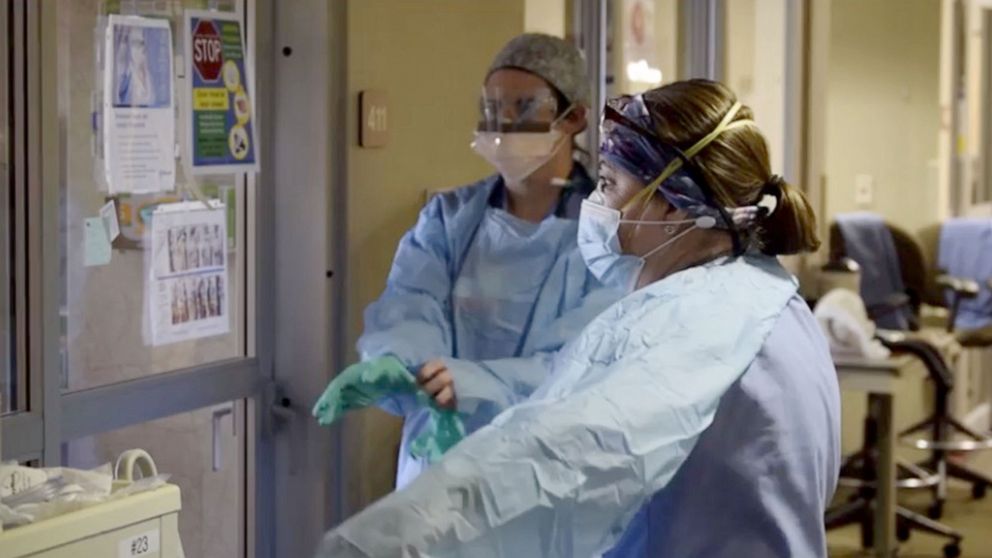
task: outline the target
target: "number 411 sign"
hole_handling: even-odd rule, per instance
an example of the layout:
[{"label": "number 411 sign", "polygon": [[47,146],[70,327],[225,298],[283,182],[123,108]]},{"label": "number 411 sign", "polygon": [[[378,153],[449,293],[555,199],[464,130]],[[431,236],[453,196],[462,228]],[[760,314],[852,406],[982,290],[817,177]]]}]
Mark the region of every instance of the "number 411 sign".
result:
[{"label": "number 411 sign", "polygon": [[360,105],[360,132],[359,143],[361,147],[384,147],[388,142],[389,137],[387,96],[384,91],[376,90],[365,90],[360,93],[359,101]]}]

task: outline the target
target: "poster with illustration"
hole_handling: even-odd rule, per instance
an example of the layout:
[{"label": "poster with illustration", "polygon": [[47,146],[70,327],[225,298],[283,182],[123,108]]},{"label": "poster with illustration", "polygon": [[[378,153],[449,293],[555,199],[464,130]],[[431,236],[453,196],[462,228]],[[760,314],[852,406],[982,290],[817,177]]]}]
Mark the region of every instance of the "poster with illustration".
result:
[{"label": "poster with illustration", "polygon": [[254,127],[253,107],[246,70],[246,58],[240,18],[234,14],[188,10],[185,14],[185,51],[189,114],[186,124],[189,135],[189,158],[193,174],[210,174],[257,171],[257,145]]},{"label": "poster with illustration", "polygon": [[147,305],[150,321],[151,344],[155,346],[229,333],[230,327],[230,314],[228,297],[227,224],[226,213],[223,203],[213,200],[208,207],[200,201],[159,205],[152,214],[150,236],[151,249],[147,286]]},{"label": "poster with illustration", "polygon": [[173,53],[171,29],[167,20],[132,16],[111,15],[106,29],[103,62],[104,83],[103,94],[103,148],[104,168],[110,193],[145,193],[171,191],[175,186],[175,119],[173,91]]}]

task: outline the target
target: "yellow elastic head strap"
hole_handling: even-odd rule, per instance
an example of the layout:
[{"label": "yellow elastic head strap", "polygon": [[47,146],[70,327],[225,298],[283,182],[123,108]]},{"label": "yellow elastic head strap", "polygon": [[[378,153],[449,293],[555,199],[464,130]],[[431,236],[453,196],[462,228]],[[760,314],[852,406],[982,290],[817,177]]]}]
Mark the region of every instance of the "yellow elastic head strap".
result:
[{"label": "yellow elastic head strap", "polygon": [[[752,120],[748,119],[731,122],[743,106],[741,102],[737,100],[714,130],[701,139],[683,154],[690,160],[724,132],[731,129],[754,124]],[[648,202],[656,189],[683,166],[683,160],[675,157],[660,174],[629,202],[622,209],[628,209],[634,202],[639,201],[644,205]]]}]

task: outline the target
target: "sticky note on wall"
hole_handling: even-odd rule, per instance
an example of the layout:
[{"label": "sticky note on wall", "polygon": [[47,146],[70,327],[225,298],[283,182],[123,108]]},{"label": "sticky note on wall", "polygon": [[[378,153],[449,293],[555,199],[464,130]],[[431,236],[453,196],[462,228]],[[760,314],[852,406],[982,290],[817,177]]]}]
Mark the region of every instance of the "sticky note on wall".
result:
[{"label": "sticky note on wall", "polygon": [[85,234],[84,239],[84,265],[88,267],[106,265],[111,261],[111,245],[107,229],[103,218],[99,217],[87,218],[84,223]]}]

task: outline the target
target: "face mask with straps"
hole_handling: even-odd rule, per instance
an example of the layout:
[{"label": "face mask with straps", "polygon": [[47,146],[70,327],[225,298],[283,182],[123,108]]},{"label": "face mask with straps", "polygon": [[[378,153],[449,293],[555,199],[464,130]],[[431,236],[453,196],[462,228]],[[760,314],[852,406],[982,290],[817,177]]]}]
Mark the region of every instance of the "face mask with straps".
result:
[{"label": "face mask with straps", "polygon": [[[603,119],[603,145],[601,150],[608,160],[620,163],[620,167],[647,182],[647,186],[621,209],[625,210],[637,203],[646,204],[655,191],[660,191],[672,205],[697,215],[691,219],[671,221],[623,220],[621,210],[603,206],[601,193],[597,192],[583,203],[580,219],[578,241],[580,250],[590,270],[602,283],[628,292],[632,291],[647,260],[695,229],[725,228],[731,233],[735,254],[742,253],[737,229],[748,226],[760,215],[767,215],[774,211],[778,199],[770,195],[763,196],[758,205],[725,209],[713,199],[710,191],[698,177],[698,172],[689,161],[726,130],[754,124],[751,120],[732,121],[742,107],[739,102],[734,104],[715,129],[698,141],[684,153],[676,148],[663,143],[653,132],[624,115],[622,110],[608,104]],[[653,225],[665,226],[673,235],[678,225],[692,225],[642,256],[623,253],[619,240],[620,224]],[[634,101],[633,114],[638,115],[650,126],[650,118],[641,98],[628,98],[627,106]],[[649,168],[659,166],[660,158],[667,153],[668,161],[657,176],[645,178]]]},{"label": "face mask with straps", "polygon": [[[559,113],[557,100],[550,90],[543,90],[532,96],[516,97],[500,90],[489,92],[484,89],[481,109],[482,117],[471,144],[472,149],[493,166],[507,183],[520,183],[552,159],[569,139],[558,127],[576,107],[572,104]],[[562,186],[567,184],[566,180],[551,181],[552,185]],[[551,115],[558,113],[552,120]]]}]

